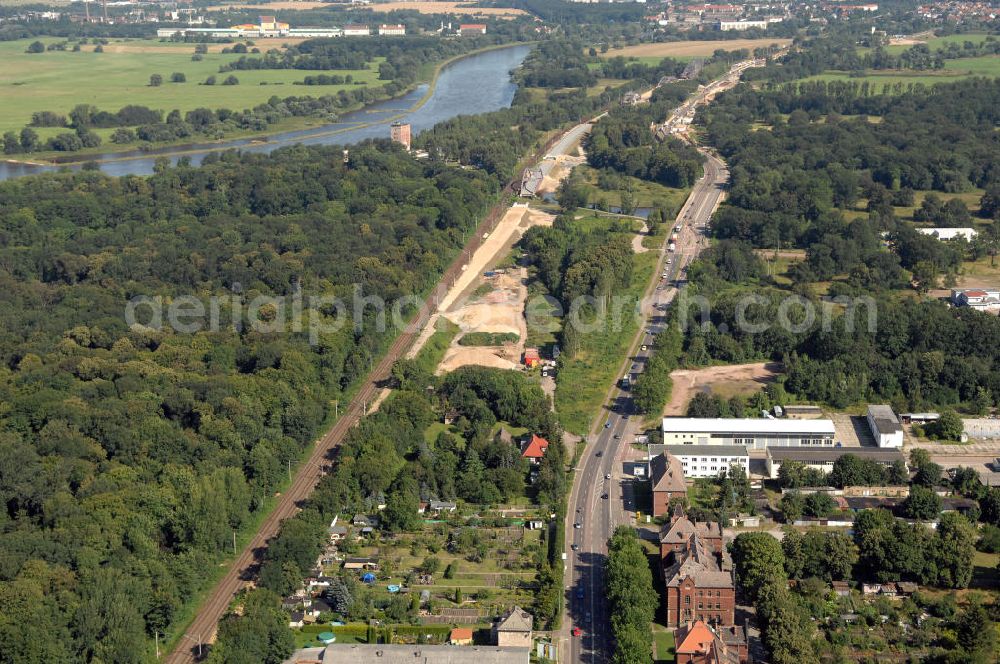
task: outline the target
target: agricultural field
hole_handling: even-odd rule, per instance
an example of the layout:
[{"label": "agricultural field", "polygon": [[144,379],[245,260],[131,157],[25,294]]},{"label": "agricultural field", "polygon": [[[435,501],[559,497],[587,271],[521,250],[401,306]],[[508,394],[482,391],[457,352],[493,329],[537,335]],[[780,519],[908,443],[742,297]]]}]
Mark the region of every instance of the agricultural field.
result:
[{"label": "agricultural field", "polygon": [[[217,52],[208,52],[199,63],[192,60],[194,44],[176,44],[151,40],[113,41],[104,47],[104,53],[95,53],[93,44],[83,45],[78,53],[70,50],[29,54],[25,51],[32,40],[0,42],[0,56],[5,64],[0,70],[0,133],[19,130],[30,122],[33,111],[50,111],[65,115],[77,104],[91,104],[102,110],[115,111],[131,103],[169,112],[175,108],[183,112],[202,107],[241,110],[255,106],[274,96],[310,95],[314,96],[334,94],[353,85],[295,86],[308,72],[301,70],[263,70],[230,72],[238,78],[239,85],[201,85],[207,77],[215,75],[219,84],[230,73],[220,74],[219,67],[242,56]],[[378,80],[378,63],[372,62],[368,69],[334,72],[341,75],[351,74],[358,84],[369,85],[385,83]],[[43,140],[65,129],[41,128],[37,131]],[[156,88],[148,85],[152,74],[161,74],[164,83]],[[176,72],[184,74],[186,83],[171,83],[169,77]],[[113,129],[97,131],[105,140]],[[258,46],[264,50],[277,46],[262,44]],[[47,44],[63,40],[41,39]]]},{"label": "agricultural field", "polygon": [[892,86],[900,83],[903,92],[909,84],[918,84],[931,85],[952,82],[975,76],[995,77],[1000,75],[1000,56],[983,56],[979,57],[945,60],[943,70],[867,70],[864,76],[856,76],[846,72],[829,71],[803,80],[841,81],[861,82],[866,80],[878,84],[886,84]]},{"label": "agricultural field", "polygon": [[715,51],[720,49],[728,51],[743,49],[751,50],[774,45],[785,46],[791,43],[790,39],[767,38],[763,39],[747,39],[669,42],[640,44],[616,49],[611,49],[606,53],[601,54],[601,57],[609,58],[618,56],[635,57],[640,61],[652,64],[658,64],[662,58],[669,57],[682,60],[712,55]]},{"label": "agricultural field", "polygon": [[[972,33],[968,34],[957,34],[940,37],[934,37],[925,41],[915,42],[926,45],[932,52],[945,47],[949,44],[953,43],[960,46],[966,42],[971,42],[978,45],[984,42],[987,38],[987,34],[977,33]],[[897,55],[911,48],[915,44],[891,44],[884,49],[889,53]]]}]

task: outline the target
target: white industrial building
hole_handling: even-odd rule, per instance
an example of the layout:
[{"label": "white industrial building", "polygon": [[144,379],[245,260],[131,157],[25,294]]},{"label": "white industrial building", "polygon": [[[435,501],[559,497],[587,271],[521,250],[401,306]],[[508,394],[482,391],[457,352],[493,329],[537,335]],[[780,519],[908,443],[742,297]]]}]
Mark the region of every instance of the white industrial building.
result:
[{"label": "white industrial building", "polygon": [[896,461],[901,461],[905,464],[905,458],[901,450],[892,448],[886,449],[867,447],[839,447],[818,449],[814,448],[809,449],[800,447],[769,447],[767,451],[766,461],[768,474],[771,479],[778,479],[781,464],[786,461],[794,461],[803,463],[806,467],[828,473],[832,471],[836,461],[843,456],[850,455],[876,462],[888,467]]},{"label": "white industrial building", "polygon": [[970,242],[978,235],[978,231],[972,228],[958,228],[936,227],[921,227],[914,230],[925,235],[934,236],[941,240],[952,240],[958,238],[963,238]]},{"label": "white industrial building", "polygon": [[684,478],[694,478],[717,477],[722,470],[726,470],[735,465],[741,466],[745,473],[749,473],[749,454],[745,445],[670,445],[652,444],[648,446],[649,459],[666,453],[676,457],[680,460],[683,472]]},{"label": "white industrial building", "polygon": [[764,449],[770,446],[834,446],[835,430],[832,420],[827,419],[805,420],[738,418],[668,418],[662,419],[663,444],[670,446],[691,445],[739,445],[751,449]]},{"label": "white industrial building", "polygon": [[889,405],[869,405],[867,412],[867,421],[875,441],[880,448],[901,448],[903,444],[903,430],[899,419]]}]

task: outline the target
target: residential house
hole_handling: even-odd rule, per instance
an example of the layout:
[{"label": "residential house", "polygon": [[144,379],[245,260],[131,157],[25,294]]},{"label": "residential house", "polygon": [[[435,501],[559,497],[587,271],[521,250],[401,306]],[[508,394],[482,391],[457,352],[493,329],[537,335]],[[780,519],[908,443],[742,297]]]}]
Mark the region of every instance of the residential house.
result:
[{"label": "residential house", "polygon": [[353,525],[360,528],[373,528],[377,527],[379,522],[378,517],[372,516],[368,516],[361,514],[356,514],[351,521]]},{"label": "residential house", "polygon": [[951,300],[954,305],[960,307],[966,307],[983,311],[994,311],[1000,309],[1000,289],[993,288],[991,289],[960,289],[952,290],[951,296]]},{"label": "residential house", "polygon": [[305,622],[305,615],[303,611],[293,611],[290,613],[289,624],[289,628],[300,628],[304,626]]},{"label": "residential house", "polygon": [[349,570],[378,570],[379,566],[377,558],[363,557],[348,557],[344,563],[344,569]]},{"label": "residential house", "polygon": [[434,514],[439,514],[442,512],[454,512],[457,508],[457,504],[453,502],[432,500],[428,504],[428,510]]},{"label": "residential house", "polygon": [[406,30],[405,25],[399,24],[381,24],[378,29],[378,34],[381,36],[402,36],[406,34]]},{"label": "residential house", "polygon": [[521,447],[521,456],[526,459],[532,464],[539,464],[544,456],[549,446],[549,442],[536,434],[532,434],[530,438],[522,442]]},{"label": "residential house", "polygon": [[515,605],[504,614],[493,624],[492,633],[494,644],[500,647],[521,648],[530,648],[532,644],[533,624],[533,615]]},{"label": "residential house", "polygon": [[535,348],[526,348],[524,351],[523,360],[524,366],[530,369],[537,367],[541,362],[539,351]]},{"label": "residential house", "polygon": [[472,645],[473,641],[473,629],[469,628],[455,628],[450,631],[449,642],[452,645]]},{"label": "residential house", "polygon": [[833,581],[831,584],[834,593],[838,596],[842,597],[850,595],[850,587],[848,581]]},{"label": "residential house", "polygon": [[714,628],[701,620],[687,623],[678,629],[676,635],[676,664],[742,664],[748,661],[749,656],[746,636],[742,627],[734,626]]},{"label": "residential house", "polygon": [[661,516],[669,513],[671,500],[677,498],[686,498],[687,492],[682,464],[679,458],[668,453],[664,453],[652,458],[649,463],[653,502],[653,516]]}]

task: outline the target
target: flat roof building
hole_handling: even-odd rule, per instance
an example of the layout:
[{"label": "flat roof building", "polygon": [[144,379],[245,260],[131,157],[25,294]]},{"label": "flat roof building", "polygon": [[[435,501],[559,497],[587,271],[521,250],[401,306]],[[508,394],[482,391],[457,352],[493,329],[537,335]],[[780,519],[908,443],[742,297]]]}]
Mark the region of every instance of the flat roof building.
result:
[{"label": "flat roof building", "polygon": [[881,448],[901,448],[903,444],[903,431],[899,419],[889,405],[880,404],[878,405],[869,405],[867,412],[867,421],[877,445]]},{"label": "flat roof building", "polygon": [[905,464],[905,458],[901,450],[896,448],[849,447],[819,448],[787,447],[768,447],[766,462],[769,477],[776,480],[782,463],[789,460],[803,463],[808,467],[828,473],[832,471],[834,463],[841,457],[845,455],[852,455],[888,466],[898,460]]},{"label": "flat roof building", "polygon": [[805,420],[738,418],[663,418],[662,427],[664,445],[715,445],[744,446],[749,449],[764,449],[771,446],[833,446],[835,433],[834,423],[830,419]]},{"label": "flat roof building", "polygon": [[747,472],[749,468],[749,454],[745,445],[669,445],[653,444],[648,446],[650,458],[665,453],[680,459],[684,477],[689,478],[717,477],[721,471],[738,464]]}]

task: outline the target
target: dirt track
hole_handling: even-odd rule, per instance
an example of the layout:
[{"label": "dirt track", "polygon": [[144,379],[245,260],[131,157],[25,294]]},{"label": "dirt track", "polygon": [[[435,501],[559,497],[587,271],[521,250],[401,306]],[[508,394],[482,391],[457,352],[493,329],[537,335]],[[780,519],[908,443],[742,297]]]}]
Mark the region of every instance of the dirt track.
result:
[{"label": "dirt track", "polygon": [[644,57],[711,56],[717,48],[729,51],[741,49],[751,50],[776,44],[780,46],[785,46],[791,43],[790,39],[748,39],[669,42],[640,44],[619,49],[612,49],[601,57],[629,56]]},{"label": "dirt track", "polygon": [[727,391],[749,391],[762,388],[766,383],[771,382],[781,369],[780,364],[760,362],[740,365],[717,366],[693,370],[675,370],[671,375],[673,386],[670,400],[664,410],[664,416],[683,416],[690,401],[698,391],[723,388]]}]

